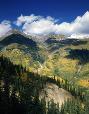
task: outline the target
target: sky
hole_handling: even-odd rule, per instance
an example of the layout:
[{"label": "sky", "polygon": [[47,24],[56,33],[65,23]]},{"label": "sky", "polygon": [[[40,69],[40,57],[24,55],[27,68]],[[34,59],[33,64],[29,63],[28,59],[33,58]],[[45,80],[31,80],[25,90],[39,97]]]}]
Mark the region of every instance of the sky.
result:
[{"label": "sky", "polygon": [[37,15],[47,16],[49,15],[53,17],[61,19],[59,20],[62,21],[68,21],[68,22],[73,20],[73,19],[77,17],[75,16],[81,15],[88,10],[89,10],[89,0],[0,0],[0,21],[5,20],[3,19],[8,19],[12,20],[17,19],[15,18],[21,15],[21,14],[26,15],[34,14]]},{"label": "sky", "polygon": [[17,28],[22,30],[23,31],[28,34],[47,34],[52,33],[69,35],[78,34],[89,34],[88,26],[89,24],[89,0],[0,0],[0,36],[1,36],[6,33],[13,28]]}]

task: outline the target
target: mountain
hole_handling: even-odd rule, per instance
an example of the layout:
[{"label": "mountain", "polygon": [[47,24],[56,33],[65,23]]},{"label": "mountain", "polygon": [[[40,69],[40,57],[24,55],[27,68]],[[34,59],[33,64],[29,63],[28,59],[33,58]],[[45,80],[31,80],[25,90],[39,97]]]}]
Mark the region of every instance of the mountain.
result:
[{"label": "mountain", "polygon": [[1,54],[5,55],[5,56],[10,58],[10,60],[16,64],[23,64],[24,67],[30,66],[34,66],[34,63],[37,61],[41,62],[40,63],[44,62],[45,59],[47,55],[47,51],[46,53],[44,46],[43,48],[43,44],[42,46],[37,42],[33,39],[32,38],[32,37],[25,34],[24,33],[17,30],[11,30],[13,31],[9,31],[9,33],[1,38],[0,43],[0,45],[1,49],[0,47],[1,52],[0,54],[3,55]]},{"label": "mountain", "polygon": [[[17,30],[12,30],[7,33],[7,35],[3,36],[0,41],[0,67],[0,75],[4,78],[0,78],[1,84],[1,88],[4,88],[5,92],[1,92],[4,93],[8,92],[6,88],[10,88],[8,95],[8,97],[12,99],[15,95],[19,102],[21,97],[25,104],[26,109],[28,110],[27,107],[28,106],[34,107],[34,104],[37,106],[35,109],[38,109],[39,106],[42,106],[42,102],[44,107],[41,108],[46,108],[51,110],[56,109],[56,110],[60,108],[64,111],[68,109],[72,111],[71,107],[72,107],[75,114],[76,105],[78,107],[78,111],[83,108],[84,112],[85,111],[84,106],[88,106],[86,103],[85,99],[89,99],[85,94],[89,94],[89,39],[84,39],[68,38],[63,35],[57,35],[53,34],[44,36],[43,35],[37,36],[31,36],[21,32]],[[1,93],[2,99],[2,104],[4,100],[5,101]],[[13,81],[11,77],[9,76],[12,75],[13,79]],[[6,83],[6,86],[2,86]],[[41,100],[41,105],[39,105],[39,104]],[[33,107],[32,110],[34,112],[34,108]],[[9,95],[12,94],[12,97],[10,96]],[[14,71],[14,76],[13,74]],[[47,106],[48,103],[48,108]]]},{"label": "mountain", "polygon": [[[41,75],[51,76],[51,77],[55,75],[64,79],[70,80],[69,81],[70,83],[74,83],[80,86],[87,87],[85,88],[89,87],[88,79],[89,75],[89,70],[88,72],[89,64],[89,39],[76,39],[66,38],[66,36],[62,35],[57,35],[53,34],[45,36],[42,35],[38,36],[31,36],[17,30],[11,30],[7,35],[3,36],[0,41],[0,55],[2,55],[2,54],[7,57],[15,64],[21,64],[25,67],[30,71],[34,72],[38,72]],[[41,39],[40,41],[38,40]]]},{"label": "mountain", "polygon": [[34,48],[37,48],[36,42],[31,39],[23,33],[19,31],[15,30],[13,30],[7,35],[9,36],[5,36],[0,42],[1,44],[5,46],[8,45],[12,44],[13,43],[17,43],[23,45],[30,46]]}]

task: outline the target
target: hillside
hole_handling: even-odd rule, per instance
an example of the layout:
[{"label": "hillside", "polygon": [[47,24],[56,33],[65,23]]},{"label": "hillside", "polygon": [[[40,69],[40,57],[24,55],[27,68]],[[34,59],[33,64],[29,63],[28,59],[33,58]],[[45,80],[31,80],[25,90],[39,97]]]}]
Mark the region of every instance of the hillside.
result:
[{"label": "hillside", "polygon": [[[48,77],[44,77],[32,72],[28,72],[20,65],[15,65],[7,58],[2,56],[1,58],[0,56],[0,113],[3,114],[16,114],[17,112],[23,114],[28,114],[26,113],[33,114],[50,114],[50,112],[53,112],[53,114],[66,114],[66,112],[70,112],[78,111],[80,112],[80,114],[84,111],[86,112],[83,114],[86,114],[87,110],[87,107],[82,108],[82,104],[86,106],[89,106],[85,103],[88,103],[87,100],[81,99],[86,97],[85,96],[82,96],[82,91],[78,93],[77,92],[81,90],[76,88],[72,85],[72,86],[67,83],[64,83],[60,81],[57,81]],[[88,98],[88,97],[85,98],[89,99]],[[72,113],[68,113],[70,114]],[[76,108],[77,107],[79,108]],[[66,110],[67,109],[69,110]]]},{"label": "hillside", "polygon": [[89,64],[89,41],[88,39],[84,39],[78,40],[80,39],[71,39],[63,38],[63,35],[61,35],[62,39],[59,38],[61,36],[55,36],[57,38],[52,37],[52,35],[48,36],[47,37],[44,43],[44,44],[40,42],[40,43],[34,40],[36,39],[32,38],[27,37],[27,36],[20,32],[14,31],[16,32],[14,32],[5,38],[1,41],[0,42],[3,46],[3,48],[1,48],[1,52],[0,54],[10,58],[11,61],[15,64],[22,64],[26,69],[30,71],[37,72],[41,75],[54,76],[54,75],[70,81],[70,83],[74,83],[87,88],[89,87],[89,81],[88,83],[89,77],[89,70],[88,72]]},{"label": "hillside", "polygon": [[62,88],[60,88],[55,84],[51,83],[47,83],[45,87],[46,88],[42,88],[44,89],[40,92],[40,97],[39,95],[40,99],[46,98],[45,99],[47,103],[51,101],[51,100],[55,101],[53,102],[57,104],[58,102],[60,109],[63,103],[64,105],[64,102],[70,99],[73,99],[73,96],[70,94],[71,93]]},{"label": "hillside", "polygon": [[43,63],[47,57],[48,55],[46,51],[45,50],[45,46],[44,48],[42,44],[42,46],[32,39],[27,36],[23,33],[20,32],[16,30],[15,31],[11,31],[8,36],[3,37],[1,41],[0,42],[1,47],[0,50],[1,50],[0,55],[2,55],[2,54],[7,57],[9,57],[11,61],[15,64],[21,64],[29,70],[29,67],[33,68],[31,66],[35,67],[34,64],[35,63],[38,61],[39,63]]},{"label": "hillside", "polygon": [[84,87],[87,88],[89,87],[89,81],[88,83],[89,77],[89,69],[88,71],[89,65],[89,40],[87,39],[77,40],[79,39],[70,39],[60,40],[60,41],[49,38],[46,42],[48,45],[49,57],[45,62],[43,65],[43,70],[42,67],[40,72],[45,75],[53,76],[55,75],[60,77],[64,79],[66,79],[70,81],[70,83],[74,83]]},{"label": "hillside", "polygon": [[[51,35],[46,36],[45,40],[44,41],[42,36],[39,37],[42,38],[40,42],[36,38],[39,36],[33,38],[33,36],[28,36],[21,32],[15,30],[10,33],[2,38],[1,37],[0,44],[0,74],[1,76],[0,80],[1,101],[1,108],[3,107],[8,111],[7,107],[9,106],[10,110],[18,110],[22,112],[21,110],[24,110],[25,114],[29,113],[30,114],[34,114],[38,112],[38,114],[50,114],[51,111],[55,114],[57,113],[66,114],[67,111],[70,114],[74,113],[75,114],[75,110],[80,112],[79,113],[79,114],[84,113],[82,114],[86,114],[88,105],[89,83],[89,39],[69,39],[63,36],[57,35]],[[2,106],[3,104],[6,100],[6,102],[5,106]],[[12,104],[15,103],[13,99],[16,99],[16,104]],[[17,109],[12,107],[17,106]],[[10,114],[11,112],[6,113]]]}]

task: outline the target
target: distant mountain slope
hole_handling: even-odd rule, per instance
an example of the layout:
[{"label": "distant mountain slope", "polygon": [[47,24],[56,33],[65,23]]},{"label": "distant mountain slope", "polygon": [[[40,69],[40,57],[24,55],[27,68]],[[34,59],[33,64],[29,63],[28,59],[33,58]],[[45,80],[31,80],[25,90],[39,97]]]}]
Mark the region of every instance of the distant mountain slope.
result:
[{"label": "distant mountain slope", "polygon": [[57,50],[63,47],[67,46],[72,45],[76,46],[86,44],[87,43],[86,39],[84,42],[84,40],[74,39],[68,39],[66,38],[61,40],[59,39],[50,38],[45,41],[45,42],[48,46],[49,47],[49,51],[51,51],[52,52]]},{"label": "distant mountain slope", "polygon": [[3,46],[9,45],[13,43],[17,43],[23,45],[29,46],[33,48],[37,49],[37,45],[36,42],[31,39],[20,32],[16,31],[13,32],[9,35],[1,40],[0,43],[0,44],[5,45]]},{"label": "distant mountain slope", "polygon": [[25,34],[16,30],[15,30],[13,31],[12,31],[5,36],[0,40],[0,48],[1,52],[0,54],[10,58],[11,61],[17,64],[23,64],[23,66],[28,67],[26,66],[30,67],[31,65],[31,67],[35,65],[33,64],[37,61],[39,61],[39,63],[41,63],[45,61],[45,59],[47,56],[48,55],[46,51],[45,52],[45,47],[42,45],[41,45],[32,39],[32,36],[30,39],[30,36],[28,36]]},{"label": "distant mountain slope", "polygon": [[[42,75],[49,76],[58,76],[64,79],[66,79],[70,81],[70,83],[75,83],[80,85],[82,86],[85,84],[81,85],[80,82],[84,83],[81,81],[85,79],[84,84],[86,82],[88,86],[89,84],[88,85],[89,75],[89,39],[69,39],[65,38],[61,39],[60,38],[56,36],[56,38],[52,37],[52,35],[50,36],[45,36],[44,42],[38,42],[38,38],[37,40],[34,39],[38,37],[38,36],[33,38],[33,35],[32,37],[28,36],[21,32],[17,31],[13,31],[13,32],[8,34],[7,36],[2,38],[2,40],[0,40],[0,55],[3,55],[10,58],[11,61],[16,64],[21,64],[29,70],[33,72],[37,72]],[[44,37],[40,36],[40,38],[44,38]]]},{"label": "distant mountain slope", "polygon": [[84,88],[86,84],[86,88],[89,87],[89,81],[88,83],[89,77],[89,39],[80,39],[82,40],[76,39],[69,39],[57,40],[52,38],[51,40],[51,38],[47,40],[46,43],[48,47],[49,55],[49,57],[44,64],[43,67],[40,72],[41,72],[41,74],[52,76],[58,76],[64,79],[70,80],[68,81],[71,83],[73,83],[83,86]]}]

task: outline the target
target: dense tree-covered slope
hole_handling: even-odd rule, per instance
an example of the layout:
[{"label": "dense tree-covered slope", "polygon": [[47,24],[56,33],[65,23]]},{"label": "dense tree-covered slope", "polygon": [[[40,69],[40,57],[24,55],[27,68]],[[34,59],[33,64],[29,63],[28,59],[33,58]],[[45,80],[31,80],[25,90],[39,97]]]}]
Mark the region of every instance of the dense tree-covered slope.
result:
[{"label": "dense tree-covered slope", "polygon": [[[44,77],[37,74],[36,73],[28,72],[20,65],[14,65],[6,58],[2,56],[0,58],[0,113],[3,114],[26,114],[51,114],[49,113],[56,114],[76,114],[74,113],[81,114],[88,114],[89,110],[89,104],[88,100],[89,98],[87,92],[85,95],[85,90],[78,88],[73,85],[70,85],[67,80],[63,81],[56,80],[54,76],[54,79],[48,77]],[[61,100],[60,98],[61,96]],[[55,104],[56,103],[58,104]]]},{"label": "dense tree-covered slope", "polygon": [[[56,114],[76,114],[74,113],[81,114],[88,114],[89,110],[89,96],[88,98],[89,90],[89,39],[68,39],[62,35],[53,35],[45,36],[45,40],[40,40],[43,42],[39,42],[36,38],[44,38],[43,36],[38,36],[33,38],[33,37],[25,35],[25,34],[18,31],[15,31],[0,39],[0,102],[0,110],[2,114],[9,114],[14,112],[16,114],[15,110],[20,112],[18,113],[27,114],[51,114],[49,113]],[[55,104],[55,103],[59,103],[60,104]],[[44,99],[45,96],[45,101]],[[53,99],[54,101],[51,100]]]}]

